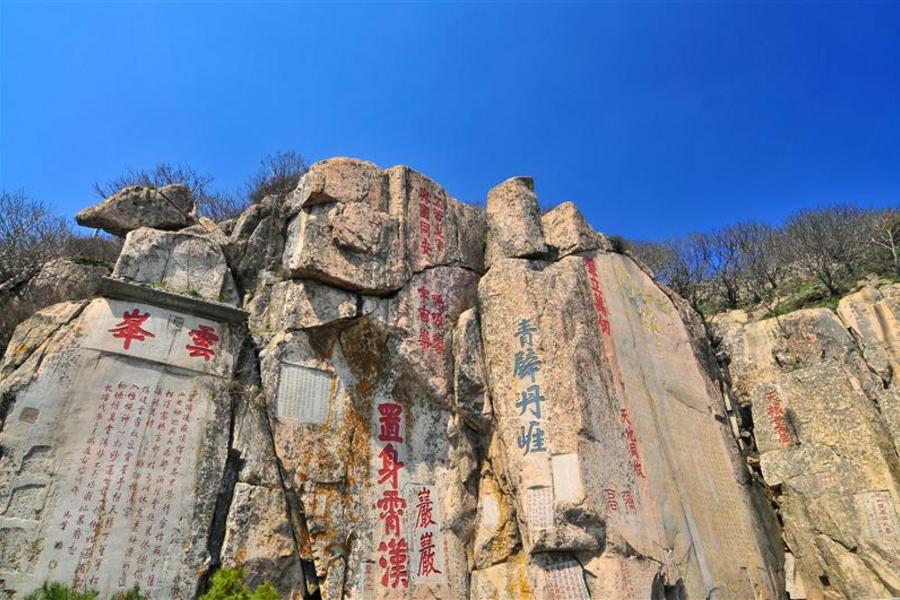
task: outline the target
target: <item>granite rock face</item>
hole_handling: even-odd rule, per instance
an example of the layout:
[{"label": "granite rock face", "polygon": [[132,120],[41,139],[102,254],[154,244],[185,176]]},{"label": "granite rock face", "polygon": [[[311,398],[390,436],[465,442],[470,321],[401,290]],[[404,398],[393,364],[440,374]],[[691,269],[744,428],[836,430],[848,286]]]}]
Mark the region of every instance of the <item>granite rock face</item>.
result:
[{"label": "granite rock face", "polygon": [[730,358],[729,370],[735,398],[752,411],[753,431],[758,449],[761,474],[779,509],[795,575],[791,587],[795,598],[877,598],[900,594],[900,522],[896,513],[900,502],[900,462],[898,458],[900,395],[892,374],[897,369],[896,340],[900,285],[881,289],[865,289],[842,300],[837,315],[826,309],[803,310],[779,318],[750,323],[726,317],[718,321],[719,333]]},{"label": "granite rock face", "polygon": [[547,252],[547,247],[543,237],[540,209],[534,189],[534,181],[529,177],[513,177],[489,190],[485,212],[489,229],[489,234],[486,245],[486,254],[489,262],[501,257],[519,258],[544,256]]},{"label": "granite rock face", "polygon": [[0,590],[9,597],[40,586],[46,580],[64,581],[99,590],[104,597],[137,584],[153,597],[191,597],[197,586],[197,576],[207,560],[207,543],[218,489],[226,458],[231,404],[227,399],[235,345],[239,343],[238,331],[220,322],[158,306],[98,298],[85,305],[61,306],[45,313],[53,328],[27,322],[30,356],[0,382],[0,394],[10,399],[1,439],[0,474]]},{"label": "granite rock face", "polygon": [[[571,202],[542,214],[531,178],[513,177],[490,190],[485,211],[455,200],[437,183],[404,165],[386,169],[359,159],[336,158],[316,163],[287,197],[269,196],[224,226],[196,218],[185,200],[183,221],[124,218],[150,191],[126,188],[97,208],[127,240],[110,279],[84,293],[88,298],[49,306],[19,325],[0,368],[0,590],[10,598],[56,579],[109,594],[137,583],[154,598],[191,598],[203,592],[215,568],[240,567],[251,587],[269,581],[285,599],[463,599],[712,598],[720,599],[849,598],[896,595],[896,526],[897,462],[897,289],[865,290],[841,303],[838,317],[824,309],[761,323],[721,318],[719,328],[728,377],[722,377],[702,327],[683,301],[655,284],[642,267],[593,230]],[[754,415],[755,435],[736,443],[742,411]],[[783,415],[769,407],[773,388]]]},{"label": "granite rock face", "polygon": [[125,243],[113,272],[113,276],[127,281],[155,286],[178,293],[208,300],[236,304],[240,302],[231,271],[228,266],[221,246],[205,236],[179,232],[165,232],[148,228],[140,228],[128,234]]}]

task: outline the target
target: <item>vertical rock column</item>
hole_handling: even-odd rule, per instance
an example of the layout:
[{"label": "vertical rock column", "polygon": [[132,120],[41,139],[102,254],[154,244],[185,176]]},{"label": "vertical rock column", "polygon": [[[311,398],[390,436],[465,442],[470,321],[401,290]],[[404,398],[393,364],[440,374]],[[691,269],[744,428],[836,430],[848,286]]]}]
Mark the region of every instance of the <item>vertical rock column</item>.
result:
[{"label": "vertical rock column", "polygon": [[468,598],[467,534],[470,530],[475,497],[465,500],[475,460],[468,430],[454,410],[455,322],[474,303],[482,259],[483,218],[477,210],[450,198],[446,191],[422,175],[403,166],[384,170],[364,161],[340,158],[314,164],[292,196],[282,276],[260,290],[251,307],[251,330],[260,349],[261,378],[267,414],[288,500],[296,499],[297,533],[302,557],[312,563],[322,598]]},{"label": "vertical rock column", "polygon": [[[496,422],[496,453],[491,467],[503,490],[504,510],[515,512],[522,554],[509,556],[504,574],[493,567],[473,576],[482,590],[510,598],[517,585],[537,598],[657,597],[667,588],[685,590],[690,597],[745,598],[778,597],[780,561],[753,505],[746,475],[725,422],[721,397],[693,353],[693,345],[676,306],[629,257],[602,252],[603,238],[592,233],[571,205],[544,219],[554,243],[546,250],[530,181],[518,177],[499,185],[488,196],[490,268],[478,287],[488,380]],[[479,537],[502,522],[494,508],[480,513]],[[483,486],[481,506],[495,505],[490,486]]]}]

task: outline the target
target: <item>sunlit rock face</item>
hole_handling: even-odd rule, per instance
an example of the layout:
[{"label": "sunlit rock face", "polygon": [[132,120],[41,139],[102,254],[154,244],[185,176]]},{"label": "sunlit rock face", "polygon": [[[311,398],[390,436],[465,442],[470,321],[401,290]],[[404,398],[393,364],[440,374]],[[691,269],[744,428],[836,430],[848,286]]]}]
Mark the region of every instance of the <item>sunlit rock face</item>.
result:
[{"label": "sunlit rock face", "polygon": [[[0,385],[7,400],[0,463],[0,534],[2,553],[0,568],[3,590],[9,597],[40,586],[45,581],[63,581],[98,591],[105,597],[137,585],[154,597],[191,597],[197,586],[197,575],[207,563],[207,544],[228,448],[231,403],[226,400],[241,327],[210,318],[203,310],[190,312],[134,300],[97,298],[89,302],[62,305],[19,327],[29,332],[28,357]],[[53,328],[40,325],[52,318]]]},{"label": "sunlit rock face", "polygon": [[[126,210],[125,245],[111,278],[101,280],[95,297],[49,306],[19,327],[0,368],[3,426],[0,439],[0,590],[14,598],[52,579],[98,590],[103,598],[136,583],[154,598],[190,598],[206,590],[211,573],[223,566],[241,568],[250,587],[270,582],[284,598],[381,599],[784,598],[896,596],[896,441],[897,293],[892,287],[847,298],[836,315],[825,310],[764,323],[719,322],[720,354],[730,370],[723,379],[698,318],[629,256],[615,253],[570,202],[542,214],[531,178],[514,177],[489,190],[484,210],[462,203],[429,178],[403,165],[386,169],[359,159],[336,158],[314,164],[288,197],[269,196],[226,225],[191,218],[164,225]],[[735,442],[737,416],[731,397],[752,410],[762,470],[753,471],[753,437]],[[138,200],[132,191],[85,214],[117,214]]]},{"label": "sunlit rock face", "polygon": [[723,317],[718,326],[731,360],[729,368],[736,399],[751,408],[762,474],[778,505],[796,574],[791,586],[801,598],[876,598],[897,595],[900,584],[900,529],[897,515],[900,467],[897,451],[900,398],[894,377],[898,362],[893,340],[897,339],[898,293],[900,286],[894,285],[881,290],[867,289],[843,299],[836,314],[826,309],[802,310],[780,318],[746,324]]}]

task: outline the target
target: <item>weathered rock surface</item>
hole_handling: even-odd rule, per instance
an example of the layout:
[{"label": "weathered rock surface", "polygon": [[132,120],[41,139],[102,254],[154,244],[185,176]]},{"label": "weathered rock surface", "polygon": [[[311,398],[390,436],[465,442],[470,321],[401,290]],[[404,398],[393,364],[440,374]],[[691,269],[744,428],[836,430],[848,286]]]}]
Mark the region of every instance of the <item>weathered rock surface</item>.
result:
[{"label": "weathered rock surface", "polygon": [[[92,264],[85,264],[63,259],[57,259],[46,262],[35,272],[22,274],[21,281],[0,292],[0,305],[3,309],[3,314],[0,319],[12,323],[20,322],[33,313],[61,302],[87,299],[97,293],[102,278],[110,273],[110,267]],[[9,341],[0,337],[0,349]]]},{"label": "weathered rock surface", "polygon": [[55,303],[62,299],[72,299],[89,298],[97,292],[101,278],[109,274],[109,268],[105,266],[92,264],[82,264],[71,260],[57,259],[45,263],[37,274],[28,281],[19,294],[33,302],[41,300]]},{"label": "weathered rock surface", "polygon": [[[571,202],[564,202],[544,214],[541,218],[542,230],[548,245],[557,249],[560,258],[578,252],[584,252],[601,248],[603,241],[599,235],[594,232],[575,205]],[[603,246],[604,250],[609,249]]]},{"label": "weathered rock surface", "polygon": [[[718,327],[730,359],[729,370],[736,399],[751,408],[762,476],[773,493],[783,521],[785,540],[796,562],[795,597],[822,598],[874,598],[896,596],[900,591],[900,531],[896,509],[900,495],[900,464],[897,452],[897,415],[900,408],[896,386],[885,386],[881,375],[891,372],[890,343],[898,333],[895,322],[877,317],[896,313],[895,289],[883,294],[868,290],[844,299],[839,310],[846,322],[827,309],[810,309],[750,324],[723,317]],[[846,325],[859,335],[863,352]]]},{"label": "weathered rock surface", "polygon": [[337,158],[314,164],[302,179],[291,202],[298,214],[291,220],[284,256],[284,267],[294,276],[314,278],[341,288],[379,295],[399,290],[414,273],[439,265],[454,265],[480,272],[483,265],[481,245],[484,229],[484,218],[479,211],[450,198],[445,190],[424,176],[406,167],[397,167],[383,171],[374,164],[353,159]]},{"label": "weathered rock surface", "polygon": [[529,177],[513,177],[489,190],[485,212],[488,226],[488,235],[486,243],[486,252],[488,264],[499,257],[517,258],[540,257],[548,253],[543,235],[540,209],[534,189],[533,180]]},{"label": "weathered rock surface", "polygon": [[[100,590],[102,598],[136,582],[154,598],[192,598],[220,565],[241,568],[252,587],[268,581],[286,598],[360,599],[709,599],[868,598],[898,595],[898,351],[900,286],[864,290],[843,300],[836,315],[823,308],[758,323],[739,313],[717,320],[728,376],[722,379],[702,325],[683,300],[655,284],[644,268],[592,230],[572,202],[541,214],[531,178],[514,177],[490,190],[485,212],[457,201],[435,182],[404,165],[385,169],[359,159],[337,158],[315,163],[288,197],[269,196],[226,225],[193,218],[193,204],[130,187],[90,211],[94,224],[128,237],[111,279],[81,292],[95,298],[56,304],[37,313],[18,327],[0,368],[0,591],[12,598],[53,578]],[[136,216],[134,207],[165,200],[165,207]]]},{"label": "weathered rock surface", "polygon": [[84,209],[75,215],[76,221],[83,226],[103,229],[112,234],[124,237],[128,232],[144,227],[165,230],[177,230],[187,227],[196,222],[194,201],[191,192],[185,185],[175,184],[157,188],[142,186],[127,187],[103,200],[100,204]]},{"label": "weathered rock surface", "polygon": [[171,291],[199,298],[236,305],[239,301],[232,274],[227,265],[221,246],[205,236],[179,232],[165,232],[142,227],[128,234],[113,273],[114,277],[137,283],[147,284]]},{"label": "weathered rock surface", "polygon": [[38,345],[17,370],[0,381],[0,396],[13,398],[0,440],[0,588],[8,597],[40,586],[46,580],[62,580],[99,590],[104,596],[137,584],[153,597],[191,597],[197,586],[197,575],[207,560],[207,540],[226,455],[231,407],[227,396],[237,332],[222,323],[145,304],[98,298],[82,309],[66,305],[46,312],[54,329],[35,323],[26,325],[27,334]]},{"label": "weathered rock surface", "polygon": [[588,582],[583,597],[648,597],[656,580],[665,587],[684,588],[689,596],[735,598],[775,597],[780,587],[779,561],[764,523],[754,507],[747,476],[726,426],[721,396],[695,358],[687,331],[675,306],[637,266],[623,255],[594,253],[564,258],[551,264],[509,258],[494,262],[479,286],[482,329],[491,396],[501,442],[500,459],[513,495],[523,546],[529,556],[526,569],[537,597],[553,597],[552,588],[570,576]]}]

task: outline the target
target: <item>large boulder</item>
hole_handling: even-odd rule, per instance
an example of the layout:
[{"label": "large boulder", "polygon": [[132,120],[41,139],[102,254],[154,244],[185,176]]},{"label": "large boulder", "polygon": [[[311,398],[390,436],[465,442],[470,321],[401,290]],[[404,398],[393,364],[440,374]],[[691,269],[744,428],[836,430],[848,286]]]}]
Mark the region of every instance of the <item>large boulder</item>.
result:
[{"label": "large boulder", "polygon": [[297,212],[290,222],[284,256],[284,266],[291,276],[317,279],[340,288],[383,296],[402,288],[414,273],[436,266],[459,266],[478,272],[483,268],[482,241],[485,222],[480,212],[451,198],[444,189],[423,175],[402,166],[383,171],[372,163],[348,158],[335,158],[314,164],[301,180],[292,200],[292,209]]},{"label": "large boulder", "polygon": [[83,226],[102,229],[112,234],[123,237],[129,232],[142,227],[147,227],[164,230],[178,230],[189,226],[196,222],[194,201],[190,189],[183,184],[173,184],[160,187],[136,186],[127,187],[108,197],[98,204],[84,209],[76,214],[76,221]]},{"label": "large boulder", "polygon": [[574,203],[570,202],[564,202],[544,214],[541,219],[542,229],[548,245],[557,249],[558,255],[562,257],[575,253],[599,249],[603,241],[602,237],[594,232]]}]

